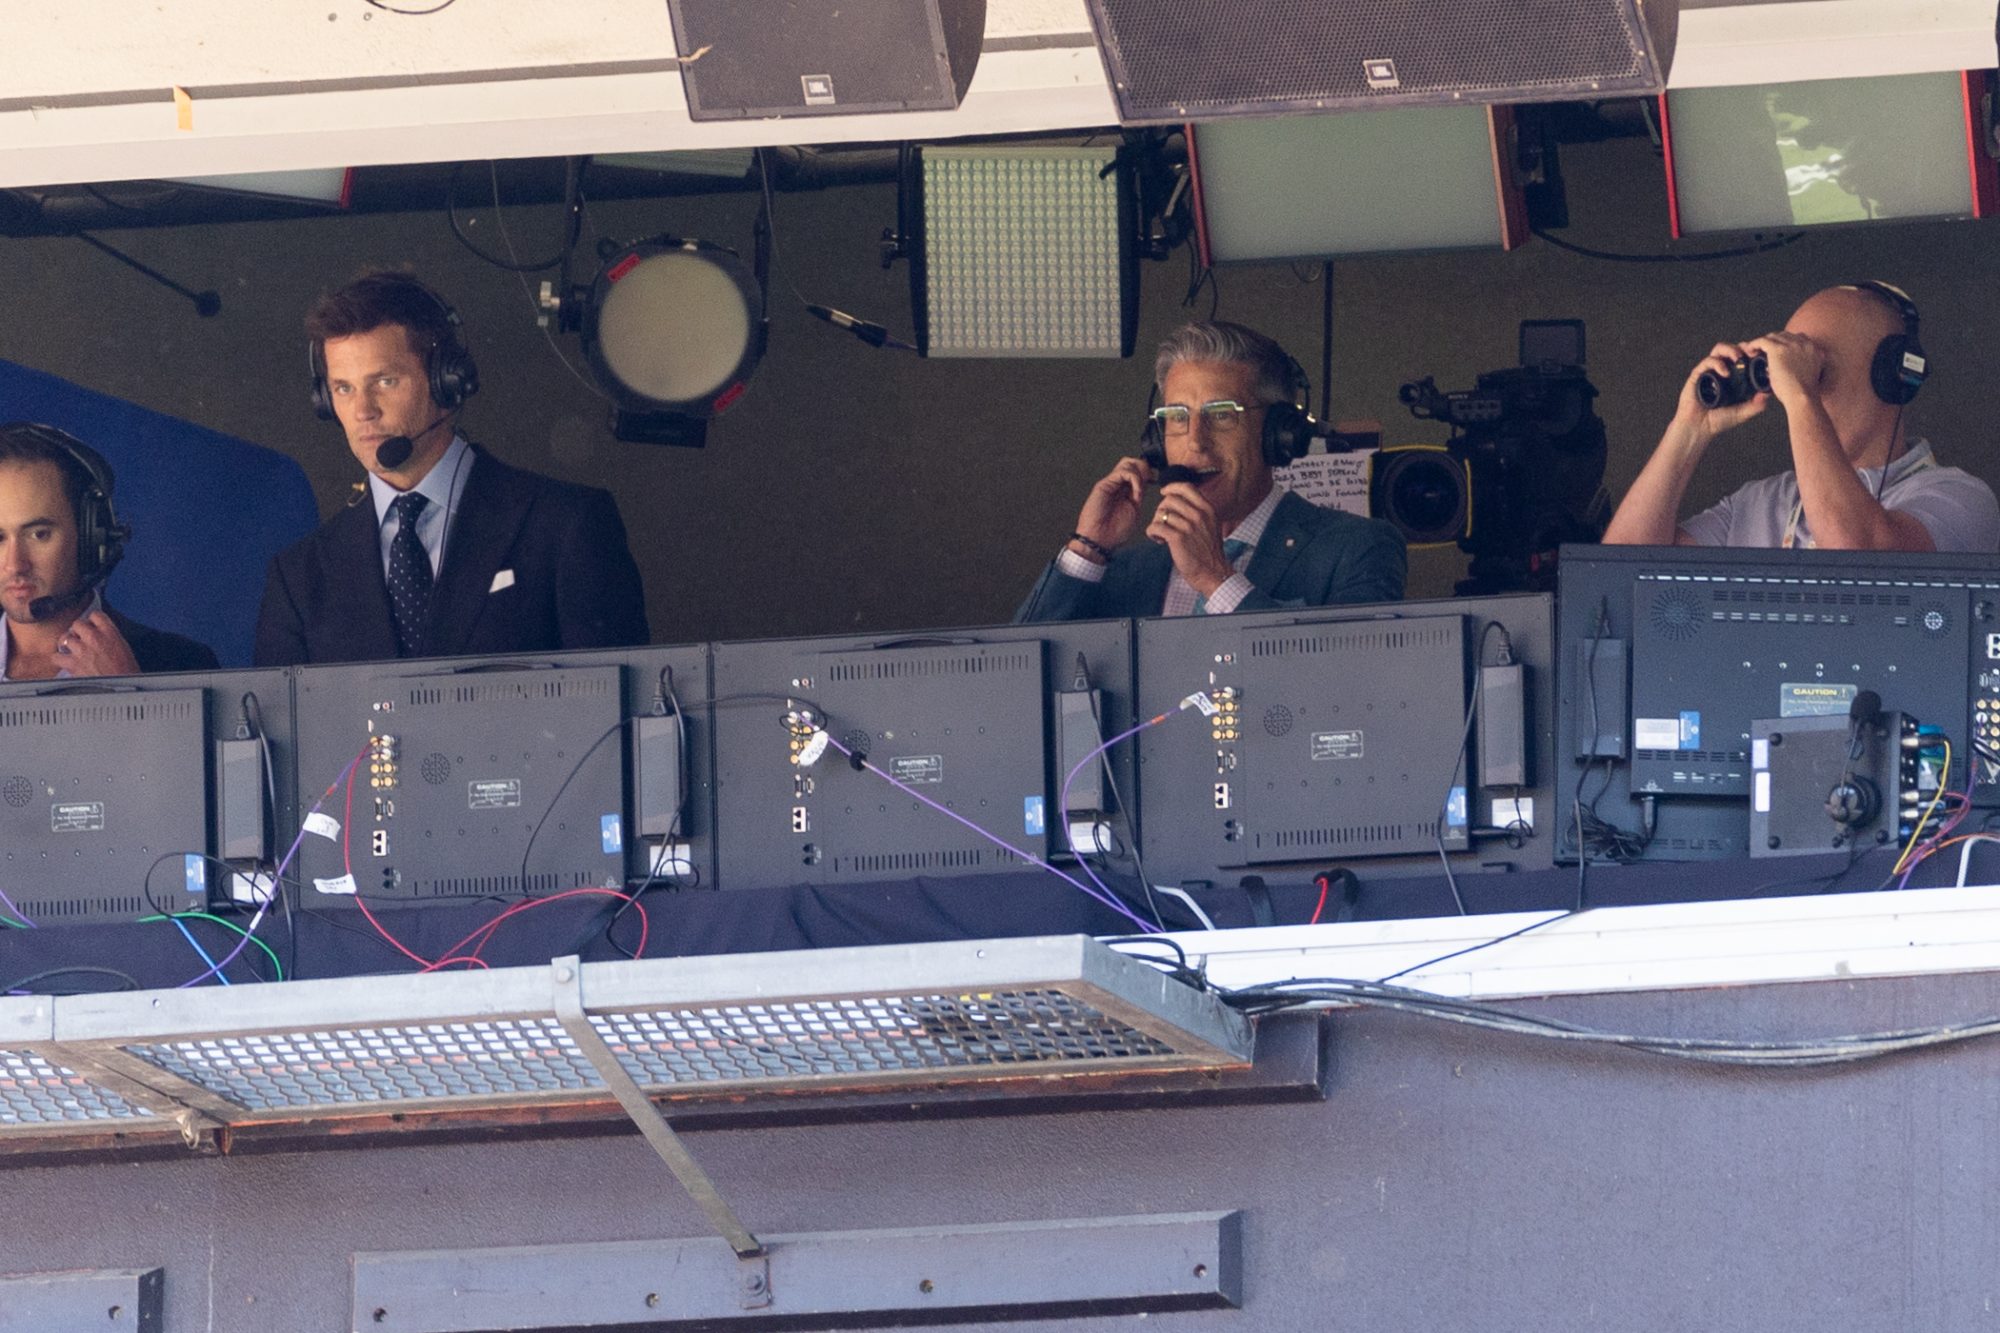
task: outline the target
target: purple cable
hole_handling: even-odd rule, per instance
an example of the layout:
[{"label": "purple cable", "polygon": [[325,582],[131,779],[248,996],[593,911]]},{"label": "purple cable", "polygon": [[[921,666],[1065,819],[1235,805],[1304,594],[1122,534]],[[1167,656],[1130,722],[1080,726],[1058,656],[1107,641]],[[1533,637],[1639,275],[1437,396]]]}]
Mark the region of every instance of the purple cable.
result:
[{"label": "purple cable", "polygon": [[[1115,898],[1115,894],[1094,870],[1083,853],[1077,851],[1067,818],[1070,791],[1077,775],[1112,747],[1148,728],[1161,723],[1174,714],[1168,713],[1151,718],[1100,744],[1074,766],[1065,779],[1059,797],[1058,817],[1062,822],[1065,842],[1091,880],[1106,896]],[[1156,920],[1152,927],[1157,930],[1164,930],[1164,924]]]},{"label": "purple cable", "polygon": [[[1114,897],[1103,895],[1081,881],[1043,860],[1023,851],[862,758],[858,760],[862,767],[1019,858],[1051,873],[1095,900],[1121,914],[1147,932],[1156,933],[1159,928],[1133,912]],[[823,733],[832,747],[851,759],[855,759],[853,751],[827,733]]]},{"label": "purple cable", "polygon": [[[290,848],[272,875],[271,892],[259,906],[235,948],[201,974],[178,985],[177,989],[195,986],[212,975],[217,975],[240,955],[249,944],[274,898],[283,892],[282,880],[286,870],[302,844],[307,830],[302,825]],[[339,788],[367,752],[363,750],[343,769],[340,777],[310,808],[307,815],[318,813],[320,807],[335,789]]]},{"label": "purple cable", "polygon": [[4,903],[13,916],[24,925],[32,928],[37,925],[24,914],[20,910],[6,894],[4,890],[0,890],[0,903]]},{"label": "purple cable", "polygon": [[[1969,798],[1962,798],[1959,808],[1941,822],[1940,827],[1933,832],[1926,845],[1914,859],[1910,861],[1896,883],[1895,890],[1899,892],[1905,890],[1918,865],[1936,852],[1968,814],[1971,807]],[[1947,796],[1956,796],[1960,794],[1947,792]]]}]

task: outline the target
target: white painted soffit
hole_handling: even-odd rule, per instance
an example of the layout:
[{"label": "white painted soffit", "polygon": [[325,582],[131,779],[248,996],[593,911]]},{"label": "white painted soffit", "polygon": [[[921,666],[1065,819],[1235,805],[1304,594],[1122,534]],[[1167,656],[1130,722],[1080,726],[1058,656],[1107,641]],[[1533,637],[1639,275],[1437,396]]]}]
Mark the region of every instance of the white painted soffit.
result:
[{"label": "white painted soffit", "polygon": [[1682,5],[1678,44],[1669,79],[1669,87],[1706,87],[1993,68],[1996,63],[1995,0],[1751,0],[1747,3]]},{"label": "white painted soffit", "polygon": [[[8,22],[8,59],[0,69],[0,187],[302,168],[752,145],[931,139],[1096,127],[1117,117],[1083,0],[990,0],[984,53],[965,103],[954,112],[697,123],[689,119],[663,0],[572,0],[561,7],[522,0],[466,0],[427,17],[399,17],[357,0],[192,0],[137,6],[129,0],[63,0],[57,5],[13,7]],[[1985,67],[1995,63],[1993,0],[1754,0],[1742,5],[1684,8],[1672,83],[1687,86]]]},{"label": "white painted soffit", "polygon": [[[1401,973],[1394,984],[1450,996],[1485,999],[2000,971],[2000,888],[1986,886],[1601,908],[1564,918],[1556,911],[1179,933],[1171,936],[1217,985],[1231,988],[1310,978],[1380,979]],[[1510,940],[1503,937],[1539,923],[1539,927]]]}]

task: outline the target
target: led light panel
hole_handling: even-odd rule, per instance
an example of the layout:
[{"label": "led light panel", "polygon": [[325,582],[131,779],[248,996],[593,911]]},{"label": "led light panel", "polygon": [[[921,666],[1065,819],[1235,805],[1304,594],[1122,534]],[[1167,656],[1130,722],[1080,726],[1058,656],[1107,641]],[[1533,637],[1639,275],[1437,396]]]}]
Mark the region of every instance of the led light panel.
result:
[{"label": "led light panel", "polygon": [[924,355],[966,357],[1118,357],[1129,354],[1136,316],[1136,278],[1121,171],[1114,170],[1116,149],[1106,148],[924,148],[920,154],[921,238],[912,276]]}]

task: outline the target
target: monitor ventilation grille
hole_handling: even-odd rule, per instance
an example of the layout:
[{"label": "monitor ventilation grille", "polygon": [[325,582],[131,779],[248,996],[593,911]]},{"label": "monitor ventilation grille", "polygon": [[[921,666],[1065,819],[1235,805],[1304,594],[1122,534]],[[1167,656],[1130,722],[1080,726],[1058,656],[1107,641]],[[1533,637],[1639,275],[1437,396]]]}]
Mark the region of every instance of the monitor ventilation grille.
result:
[{"label": "monitor ventilation grille", "polygon": [[997,848],[965,848],[914,852],[900,852],[833,857],[832,866],[836,874],[873,874],[936,870],[963,870],[1024,864],[1023,858]]},{"label": "monitor ventilation grille", "polygon": [[[94,896],[65,898],[54,896],[39,898],[31,894],[22,895],[16,890],[22,905],[21,910],[38,923],[46,923],[74,918],[81,921],[97,921],[138,918],[150,910],[143,894],[102,894]],[[177,892],[179,885],[179,875],[175,874]]]},{"label": "monitor ventilation grille", "polygon": [[514,703],[556,699],[602,697],[614,690],[613,672],[584,674],[566,674],[552,678],[541,676],[531,679],[465,683],[412,685],[408,690],[407,702],[412,707],[489,703]]},{"label": "monitor ventilation grille", "polygon": [[201,717],[201,695],[177,692],[175,698],[156,695],[115,700],[90,700],[42,701],[0,709],[0,728],[40,728],[111,724],[119,725]]},{"label": "monitor ventilation grille", "polygon": [[1389,651],[1413,651],[1445,647],[1457,643],[1461,627],[1455,620],[1424,625],[1387,627],[1371,626],[1348,628],[1313,634],[1292,634],[1252,639],[1248,651],[1251,658],[1270,658],[1287,656]]},{"label": "monitor ventilation grille", "polygon": [[1358,846],[1393,845],[1416,839],[1433,837],[1437,829],[1436,821],[1410,823],[1391,823],[1284,830],[1256,834],[1254,840],[1257,847],[1276,850]]},{"label": "monitor ventilation grille", "polygon": [[827,679],[836,682],[849,682],[1005,674],[1039,669],[1039,649],[1001,654],[968,655],[960,654],[916,656],[873,655],[863,660],[833,663],[827,669]]},{"label": "monitor ventilation grille", "polygon": [[587,872],[575,871],[566,873],[545,873],[530,875],[525,880],[519,875],[445,877],[412,880],[407,892],[399,896],[419,899],[477,897],[532,897],[569,889],[597,886],[597,876]]},{"label": "monitor ventilation grille", "polygon": [[1712,596],[1716,603],[1803,606],[1858,606],[1905,607],[1911,604],[1908,593],[1884,592],[1859,592],[1839,588],[1806,589],[1790,587],[1724,586],[1713,589]]},{"label": "monitor ventilation grille", "polygon": [[1747,767],[1749,757],[1748,752],[1739,750],[1684,750],[1634,749],[1634,758],[1641,761],[1678,762],[1688,764],[1721,764]]}]

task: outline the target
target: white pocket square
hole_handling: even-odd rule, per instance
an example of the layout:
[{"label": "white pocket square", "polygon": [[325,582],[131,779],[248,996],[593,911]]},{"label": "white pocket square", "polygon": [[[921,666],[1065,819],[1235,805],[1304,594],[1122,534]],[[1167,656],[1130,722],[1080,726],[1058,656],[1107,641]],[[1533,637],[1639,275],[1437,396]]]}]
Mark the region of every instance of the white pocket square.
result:
[{"label": "white pocket square", "polygon": [[515,575],[513,570],[509,568],[498,571],[495,575],[489,588],[489,595],[499,592],[514,585],[515,581]]}]

